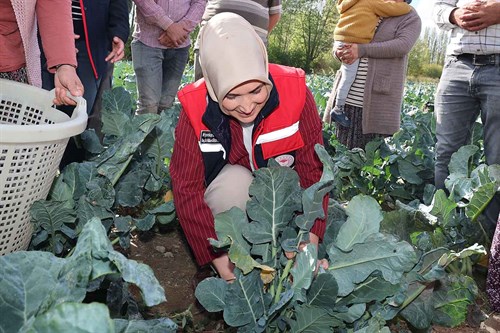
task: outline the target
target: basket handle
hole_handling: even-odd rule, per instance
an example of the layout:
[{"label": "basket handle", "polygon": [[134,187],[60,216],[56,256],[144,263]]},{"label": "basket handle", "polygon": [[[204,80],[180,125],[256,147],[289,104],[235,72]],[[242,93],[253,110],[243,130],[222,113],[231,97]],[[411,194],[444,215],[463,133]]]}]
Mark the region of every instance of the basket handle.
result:
[{"label": "basket handle", "polygon": [[[86,100],[82,97],[78,96],[74,96],[68,91],[66,91],[66,96],[70,98],[76,102],[77,104],[74,109],[71,116],[71,119],[74,119],[78,117],[78,116],[81,112],[85,112],[86,114]],[[49,91],[52,97],[52,101],[55,97],[55,88]]]}]

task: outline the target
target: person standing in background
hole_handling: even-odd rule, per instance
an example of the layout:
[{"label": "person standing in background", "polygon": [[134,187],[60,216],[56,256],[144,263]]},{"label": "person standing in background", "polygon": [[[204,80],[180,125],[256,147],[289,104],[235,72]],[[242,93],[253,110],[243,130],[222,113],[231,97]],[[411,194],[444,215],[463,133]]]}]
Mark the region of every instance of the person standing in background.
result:
[{"label": "person standing in background", "polygon": [[[231,12],[240,15],[250,23],[266,46],[268,39],[268,35],[277,24],[281,16],[281,0],[209,0],[202,18],[201,29],[216,14],[224,12]],[[194,49],[194,70],[195,82],[203,76],[199,61],[199,47],[197,39]]]},{"label": "person standing in background", "polygon": [[[382,17],[400,16],[408,13],[412,8],[405,2],[378,0],[358,0],[354,1],[346,0],[337,0],[337,10],[340,16],[334,31],[334,47],[335,49],[341,46],[345,43],[369,43],[375,34],[376,28]],[[342,76],[340,80],[336,98],[335,106],[332,110],[330,115],[332,120],[345,127],[350,127],[350,121],[344,111],[346,99],[352,84],[356,78],[356,74],[359,64],[359,59],[349,63],[342,61],[340,69]]]},{"label": "person standing in background", "polygon": [[[115,63],[111,62],[107,62],[107,68],[105,73],[102,77],[96,97],[93,108],[91,111],[91,116],[89,119],[88,127],[94,129],[94,130],[99,138],[102,139],[103,135],[101,130],[102,126],[101,118],[102,102],[103,94],[112,90],[113,86],[113,80]],[[132,0],[125,0],[127,4],[128,10],[128,16],[129,28],[130,26],[130,14],[133,7],[133,3]],[[127,41],[124,41],[126,45]],[[130,33],[130,27],[129,30]]]},{"label": "person standing in background", "polygon": [[206,5],[206,0],[180,0],[176,1],[164,0],[134,0],[136,8],[135,26],[131,48],[133,65],[136,77],[138,97],[136,114],[158,113],[172,106],[174,102],[189,55],[190,43],[190,34],[200,22]]},{"label": "person standing in background", "polygon": [[[408,14],[384,18],[380,21],[372,41],[364,44],[347,43],[333,51],[335,56],[348,64],[359,58],[360,60],[356,76],[347,96],[344,112],[351,122],[351,127],[336,126],[336,135],[339,141],[350,149],[357,147],[364,149],[366,144],[374,139],[392,135],[400,129],[401,109],[407,69],[408,55],[419,37],[421,30],[421,19],[413,7]],[[330,122],[331,110],[334,106],[340,78],[335,83],[328,101],[323,118],[323,122]],[[398,2],[410,3],[412,0],[394,0]]]},{"label": "person standing in background", "polygon": [[37,28],[39,28],[42,46],[47,56],[47,70],[54,74],[55,97],[54,104],[62,104],[75,105],[74,101],[66,96],[67,92],[75,96],[82,96],[84,89],[75,69],[77,65],[71,21],[71,12],[70,3],[66,0],[0,0],[0,78],[8,79],[30,84],[38,87],[42,86],[40,58],[40,49],[37,36]]},{"label": "person standing in background", "polygon": [[[452,155],[462,146],[467,144],[470,139],[472,127],[479,115],[483,125],[483,137],[484,153],[487,165],[500,164],[500,3],[496,0],[479,1],[471,0],[435,0],[434,5],[434,20],[439,28],[450,32],[450,42],[447,47],[445,63],[436,94],[435,102],[436,126],[436,139],[435,185],[439,189],[445,189],[445,181],[449,174],[448,165]],[[500,197],[498,193],[484,210],[486,231],[493,236],[486,288],[492,309],[500,313],[500,231],[498,222],[500,209]]]},{"label": "person standing in background", "polygon": [[[76,37],[77,58],[78,64],[77,73],[82,81],[85,88],[85,92],[83,96],[87,103],[87,113],[91,116],[92,111],[102,77],[106,74],[108,62],[114,63],[122,59],[124,55],[124,46],[129,36],[128,7],[127,0],[105,0],[101,1],[83,0],[71,0],[72,9],[73,26]],[[52,89],[52,74],[45,70],[42,72],[43,82],[44,89]]]}]

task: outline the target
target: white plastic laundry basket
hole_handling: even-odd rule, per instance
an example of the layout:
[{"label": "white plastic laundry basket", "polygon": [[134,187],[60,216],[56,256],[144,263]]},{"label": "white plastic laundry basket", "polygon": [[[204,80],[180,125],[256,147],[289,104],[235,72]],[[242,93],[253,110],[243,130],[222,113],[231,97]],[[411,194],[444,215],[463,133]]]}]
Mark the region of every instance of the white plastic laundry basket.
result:
[{"label": "white plastic laundry basket", "polygon": [[59,166],[60,161],[70,137],[81,133],[85,130],[87,122],[86,103],[83,98],[75,98],[77,104],[71,118],[63,112],[52,107],[53,103],[54,93],[29,85],[7,80],[0,79],[0,256],[18,250],[24,250],[28,247],[32,232],[29,209],[34,201],[46,198]]}]

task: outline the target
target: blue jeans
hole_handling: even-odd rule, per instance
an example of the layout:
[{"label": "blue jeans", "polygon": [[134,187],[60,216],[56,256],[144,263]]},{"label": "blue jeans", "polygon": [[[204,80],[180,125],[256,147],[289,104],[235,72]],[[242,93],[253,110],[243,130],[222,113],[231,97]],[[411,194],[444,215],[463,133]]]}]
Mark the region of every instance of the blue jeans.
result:
[{"label": "blue jeans", "polygon": [[[480,114],[483,126],[484,138],[484,152],[487,164],[500,164],[500,67],[498,63],[495,65],[475,66],[469,60],[459,59],[453,56],[447,57],[436,95],[435,104],[435,111],[437,120],[436,129],[437,142],[436,147],[435,184],[437,188],[443,189],[445,180],[449,174],[448,167],[452,154],[457,151],[460,147],[469,143],[472,126]],[[497,221],[500,209],[500,196],[497,194],[485,211],[486,217],[493,231]]]},{"label": "blue jeans", "polygon": [[132,58],[136,78],[138,97],[136,114],[153,113],[158,113],[172,106],[176,96],[189,55],[189,47],[174,49],[163,49],[150,47],[135,39],[131,44]]}]

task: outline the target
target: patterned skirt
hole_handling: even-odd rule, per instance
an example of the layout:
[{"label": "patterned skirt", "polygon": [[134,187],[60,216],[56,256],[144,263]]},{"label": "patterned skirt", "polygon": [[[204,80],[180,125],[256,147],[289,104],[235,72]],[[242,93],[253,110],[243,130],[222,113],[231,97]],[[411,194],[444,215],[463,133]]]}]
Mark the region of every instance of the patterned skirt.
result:
[{"label": "patterned skirt", "polygon": [[6,72],[0,72],[0,78],[2,79],[6,79],[23,83],[28,83],[28,79],[27,72],[25,67],[23,67],[19,69],[14,71]]},{"label": "patterned skirt", "polygon": [[496,228],[491,247],[491,252],[489,258],[488,271],[486,289],[492,311],[500,313],[500,219],[498,220]]},{"label": "patterned skirt", "polygon": [[353,106],[345,103],[344,111],[351,122],[351,126],[348,128],[336,125],[336,135],[338,139],[342,144],[346,145],[348,149],[359,148],[364,149],[366,144],[371,141],[380,137],[384,137],[384,135],[376,134],[372,133],[368,134],[363,134],[362,129],[362,113],[363,109],[359,107]]}]

